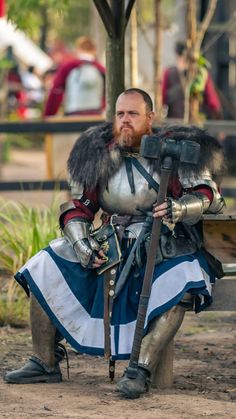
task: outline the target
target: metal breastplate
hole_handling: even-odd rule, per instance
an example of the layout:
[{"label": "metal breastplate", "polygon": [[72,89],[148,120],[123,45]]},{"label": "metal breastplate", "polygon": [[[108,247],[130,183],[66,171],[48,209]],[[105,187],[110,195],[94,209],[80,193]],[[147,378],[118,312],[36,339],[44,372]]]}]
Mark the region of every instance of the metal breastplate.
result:
[{"label": "metal breastplate", "polygon": [[[150,188],[146,179],[139,173],[135,167],[133,167],[133,173],[135,189],[135,193],[132,194],[127,175],[125,164],[123,164],[117,173],[109,180],[107,189],[106,189],[100,193],[99,202],[102,209],[109,214],[140,214],[136,207],[141,207],[142,209],[147,210],[151,208],[157,197],[157,193],[154,189]],[[149,173],[150,168],[146,159],[139,157],[139,161]],[[159,184],[159,177],[155,172],[153,177]]]}]

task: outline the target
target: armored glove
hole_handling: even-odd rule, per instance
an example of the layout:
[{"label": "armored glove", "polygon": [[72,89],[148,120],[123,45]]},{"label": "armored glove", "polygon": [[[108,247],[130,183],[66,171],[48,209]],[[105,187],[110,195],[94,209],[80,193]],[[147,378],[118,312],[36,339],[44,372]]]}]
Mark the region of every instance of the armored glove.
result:
[{"label": "armored glove", "polygon": [[96,254],[100,249],[99,245],[90,235],[90,224],[89,222],[73,219],[68,222],[65,226],[63,230],[65,236],[69,241],[73,247],[78,259],[79,263],[85,268],[91,268],[95,258]]},{"label": "armored glove", "polygon": [[182,221],[189,225],[193,225],[199,221],[202,215],[208,208],[210,204],[210,200],[203,194],[199,193],[194,193],[192,194],[187,194],[183,196],[178,200],[170,198],[167,199],[167,214],[166,218],[172,222],[172,223],[176,223]]}]

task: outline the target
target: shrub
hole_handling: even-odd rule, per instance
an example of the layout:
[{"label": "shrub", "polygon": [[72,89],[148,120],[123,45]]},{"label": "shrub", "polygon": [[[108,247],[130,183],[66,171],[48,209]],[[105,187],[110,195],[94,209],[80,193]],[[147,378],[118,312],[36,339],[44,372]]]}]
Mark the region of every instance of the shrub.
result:
[{"label": "shrub", "polygon": [[27,321],[28,305],[27,298],[24,292],[12,278],[14,274],[28,259],[34,255],[41,249],[48,245],[49,242],[60,235],[60,231],[58,225],[58,199],[54,198],[51,203],[50,207],[34,208],[12,201],[0,200],[0,235],[1,239],[0,244],[0,268],[9,274],[9,278],[6,288],[1,292],[2,296],[0,300],[0,323],[5,324],[15,324],[23,321],[23,323]]}]

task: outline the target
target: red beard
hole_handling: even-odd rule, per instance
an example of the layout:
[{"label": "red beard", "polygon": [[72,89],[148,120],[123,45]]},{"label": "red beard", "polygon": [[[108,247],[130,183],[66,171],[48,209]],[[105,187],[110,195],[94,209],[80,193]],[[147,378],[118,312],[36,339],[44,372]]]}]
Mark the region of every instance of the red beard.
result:
[{"label": "red beard", "polygon": [[133,127],[127,124],[123,126],[118,130],[114,124],[113,133],[116,143],[125,148],[135,147],[139,147],[140,145],[141,140],[142,136],[146,134],[150,134],[150,129],[146,123],[141,130],[137,131],[135,131]]}]

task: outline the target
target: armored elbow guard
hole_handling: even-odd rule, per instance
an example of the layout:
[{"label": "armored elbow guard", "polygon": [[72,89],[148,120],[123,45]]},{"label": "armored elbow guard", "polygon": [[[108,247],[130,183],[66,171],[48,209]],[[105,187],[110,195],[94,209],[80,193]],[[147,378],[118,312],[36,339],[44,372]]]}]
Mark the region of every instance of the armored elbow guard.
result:
[{"label": "armored elbow guard", "polygon": [[167,217],[172,223],[176,223],[182,221],[189,225],[193,225],[197,223],[200,219],[203,213],[208,209],[210,204],[210,200],[203,194],[199,193],[195,193],[189,194],[183,196],[178,200],[173,199],[168,197]]},{"label": "armored elbow guard", "polygon": [[73,219],[67,223],[64,228],[63,232],[65,236],[73,247],[76,254],[79,262],[83,267],[87,268],[92,267],[93,260],[96,252],[98,252],[100,248],[99,244],[90,236],[90,228],[91,226],[89,222]]}]

